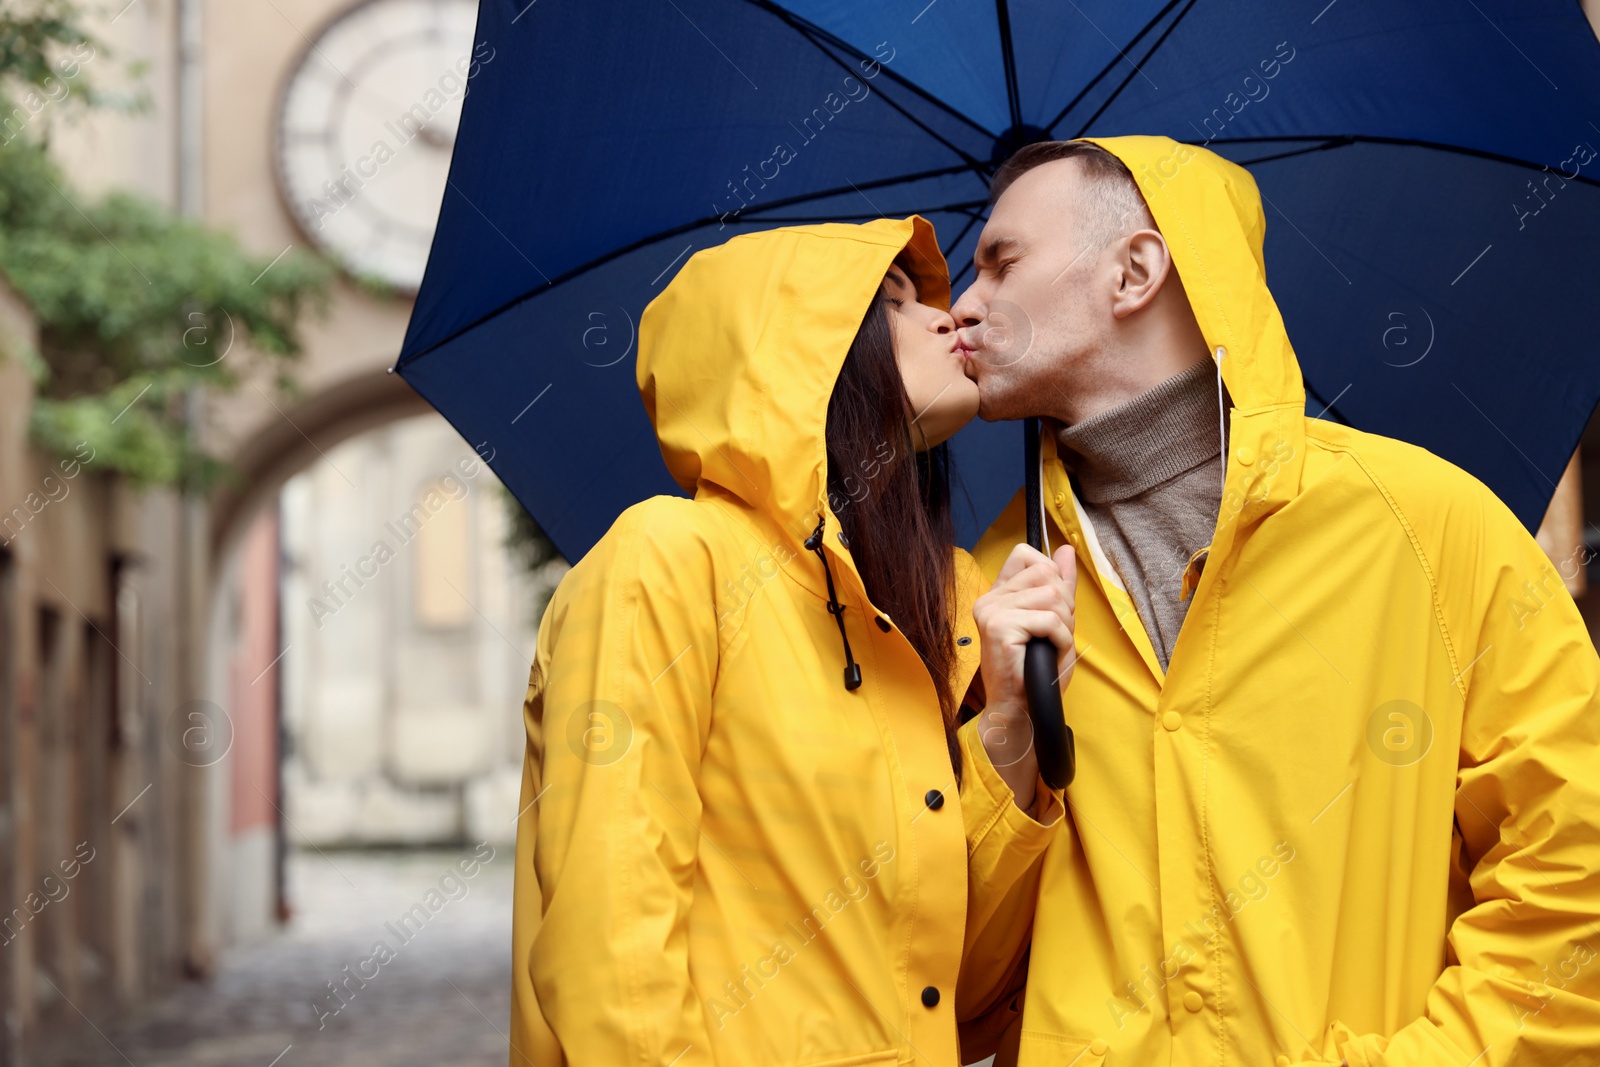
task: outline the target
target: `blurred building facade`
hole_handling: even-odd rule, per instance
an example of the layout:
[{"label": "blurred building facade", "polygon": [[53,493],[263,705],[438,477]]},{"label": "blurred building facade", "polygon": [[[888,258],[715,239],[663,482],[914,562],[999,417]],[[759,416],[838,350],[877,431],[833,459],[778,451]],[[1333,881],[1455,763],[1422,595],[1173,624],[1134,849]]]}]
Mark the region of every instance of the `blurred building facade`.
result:
[{"label": "blurred building facade", "polygon": [[[97,112],[51,125],[50,149],[85,197],[125,188],[234,235],[264,262],[291,248],[315,248],[344,265],[327,314],[306,319],[294,393],[282,393],[264,372],[230,395],[205,397],[203,436],[236,474],[204,498],[129,486],[84,456],[68,468],[30,445],[28,355],[39,337],[31,311],[0,277],[0,525],[0,639],[0,1067],[23,1062],[33,1040],[54,1027],[76,1027],[214,970],[221,952],[269,933],[295,903],[282,895],[285,848],[507,840],[515,814],[523,743],[520,710],[541,587],[502,545],[505,510],[496,478],[398,376],[389,374],[411,310],[408,288],[427,249],[461,99],[472,69],[474,0],[135,0],[103,7],[86,26],[110,47],[87,65],[103,89],[142,89],[152,105],[141,113]],[[395,152],[376,173],[357,175],[368,137],[392,121]],[[295,155],[310,130],[330,149],[324,160]],[[392,62],[356,69],[361,48],[380,45]],[[379,564],[370,555],[386,537],[394,554]],[[372,235],[392,228],[400,237],[379,248]],[[247,340],[228,357],[246,363]]]},{"label": "blurred building facade", "polygon": [[534,612],[549,585],[531,578],[506,548],[504,491],[489,470],[442,419],[421,416],[370,432],[330,451],[327,459],[292,478],[282,493],[282,633],[287,653],[282,681],[286,816],[304,840],[321,846],[490,842],[498,846],[513,841],[523,746],[521,704],[534,643]]},{"label": "blurred building facade", "polygon": [[[185,675],[203,653],[192,624],[193,569],[183,557],[183,530],[192,509],[171,491],[138,492],[96,470],[92,448],[71,460],[37,451],[26,438],[33,387],[20,354],[37,343],[35,321],[20,299],[0,280],[0,612],[0,889],[0,1002],[4,1008],[0,1062],[11,1062],[24,1036],[40,1026],[74,1019],[77,1007],[129,1002],[185,973],[185,916],[207,890],[192,880],[195,825],[185,816],[198,796],[182,734],[170,728],[192,692]],[[202,754],[208,745],[203,725],[190,739]]]}]

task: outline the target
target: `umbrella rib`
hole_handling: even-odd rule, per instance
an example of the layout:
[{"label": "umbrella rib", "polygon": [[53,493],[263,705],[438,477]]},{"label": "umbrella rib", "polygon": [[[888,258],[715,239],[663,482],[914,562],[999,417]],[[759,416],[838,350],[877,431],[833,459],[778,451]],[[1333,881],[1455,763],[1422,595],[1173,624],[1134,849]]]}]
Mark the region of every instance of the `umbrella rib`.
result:
[{"label": "umbrella rib", "polygon": [[[1493,161],[1533,170],[1545,170],[1546,165],[1490,151],[1423,140],[1373,135],[1339,134],[1305,134],[1292,136],[1271,136],[1216,139],[1196,143],[1203,147],[1213,144],[1288,143],[1318,140],[1327,143],[1298,151],[1285,153],[1281,156],[1264,157],[1262,162],[1315,150],[1343,147],[1360,143],[1367,143],[1406,147],[1419,147]],[[1579,174],[1568,176],[1564,171],[1554,171],[1562,180],[1600,187],[1600,179]]]},{"label": "umbrella rib", "polygon": [[[752,215],[763,216],[773,210],[844,194],[850,191],[861,191],[967,172],[972,168],[965,165],[954,165],[920,172],[858,183],[847,182],[846,186],[820,190],[772,202],[766,205],[739,212],[741,217]],[[641,244],[676,234],[690,228],[722,219],[725,215],[712,215],[687,225],[668,231],[622,250],[618,253],[629,251]]]},{"label": "umbrella rib", "polygon": [[[1348,137],[1336,137],[1321,140],[1315,144],[1300,148],[1235,162],[1240,166],[1248,167],[1258,164],[1286,159],[1345,146],[1354,142]],[[1313,137],[1306,140],[1315,140]],[[1206,143],[1218,143],[1214,141]]]},{"label": "umbrella rib", "polygon": [[[819,26],[779,6],[771,0],[746,0],[744,1],[775,16],[796,30],[822,52],[837,63],[838,59],[822,48],[818,38],[839,49],[861,58],[878,62],[859,49]],[[880,63],[880,71],[887,72],[894,81],[985,137],[993,138],[995,134],[920,86]],[[944,139],[928,130],[929,134],[944,143]],[[948,145],[960,155],[960,150]]]},{"label": "umbrella rib", "polygon": [[[947,265],[952,253],[971,229],[981,218],[981,214],[975,213],[943,252]],[[954,277],[949,280],[953,291],[955,283],[965,276],[967,269],[971,264],[969,260]]]},{"label": "umbrella rib", "polygon": [[[508,300],[422,350],[397,361],[394,369],[399,370],[410,365],[530,298],[605,265],[615,259],[649,245],[712,224],[726,216],[710,215],[648,235],[555,276],[544,284],[528,290]],[[780,208],[855,192],[966,172],[972,169],[965,165],[956,165],[915,173],[822,190],[774,202],[741,214],[762,215]]]},{"label": "umbrella rib", "polygon": [[[1128,43],[1094,78],[1090,80],[1068,104],[1044,128],[1050,131],[1065,118],[1111,70],[1115,68],[1119,60],[1125,59],[1127,49],[1135,47],[1145,35],[1166,16],[1170,10],[1184,0],[1170,0]],[[1148,53],[1143,58],[1148,59],[1154,48]]]},{"label": "umbrella rib", "polygon": [[[805,224],[861,220],[873,220],[888,217],[879,212],[842,214],[832,213],[824,215],[763,215],[763,221],[787,224]],[[938,207],[920,208],[911,213],[925,215],[940,212],[971,215],[972,209],[984,206],[988,201],[969,201],[956,204],[944,205]]]},{"label": "umbrella rib", "polygon": [[1340,412],[1334,402],[1325,401],[1322,395],[1312,384],[1307,376],[1302,372],[1302,385],[1306,393],[1316,402],[1323,405],[1323,414],[1331,414],[1337,422],[1343,425],[1350,426],[1349,419]]},{"label": "umbrella rib", "polygon": [[[1093,114],[1082,124],[1074,138],[1081,137],[1088,129],[1115,101],[1137,73],[1141,72],[1136,64],[1135,70],[1127,75]],[[1174,17],[1171,23],[1154,42],[1144,58],[1148,60],[1178,26],[1195,5],[1196,0],[1188,0],[1187,6]]]},{"label": "umbrella rib", "polygon": [[[909,122],[964,161],[969,168],[980,174],[983,172],[982,164],[974,157],[912,115],[902,106],[880,90],[880,94],[885,103],[899,113]],[[803,28],[796,26],[797,31],[825,56],[846,71],[851,69],[826,49]],[[987,131],[983,131],[987,137]]]},{"label": "umbrella rib", "polygon": [[1022,123],[1022,114],[1015,62],[1014,46],[1007,0],[996,0],[996,11],[1008,105],[1012,128],[1019,128]]}]

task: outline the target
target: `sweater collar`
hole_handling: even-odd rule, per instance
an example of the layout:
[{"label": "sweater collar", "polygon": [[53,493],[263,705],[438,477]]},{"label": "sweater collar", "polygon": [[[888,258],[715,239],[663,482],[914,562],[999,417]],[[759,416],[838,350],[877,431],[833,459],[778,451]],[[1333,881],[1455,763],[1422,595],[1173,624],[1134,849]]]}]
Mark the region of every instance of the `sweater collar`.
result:
[{"label": "sweater collar", "polygon": [[[1215,363],[1205,359],[1115,407],[1055,431],[1065,465],[1075,474],[1084,502],[1095,505],[1110,504],[1135,497],[1209,460],[1218,461],[1222,452]],[[1225,393],[1222,403],[1232,406]]]}]

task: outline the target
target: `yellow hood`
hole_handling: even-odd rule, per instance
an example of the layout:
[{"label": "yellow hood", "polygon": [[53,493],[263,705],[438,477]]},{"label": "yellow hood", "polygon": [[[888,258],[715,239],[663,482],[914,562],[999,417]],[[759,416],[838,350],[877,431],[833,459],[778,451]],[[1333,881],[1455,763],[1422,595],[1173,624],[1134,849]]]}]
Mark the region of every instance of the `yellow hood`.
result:
[{"label": "yellow hood", "polygon": [[931,223],[919,216],[854,225],[830,223],[748,233],[694,255],[642,315],[637,371],[639,387],[668,468],[680,486],[691,492],[712,484],[804,536],[815,524],[827,507],[825,430],[828,402],[848,349],[891,263],[907,246],[921,301],[947,309],[950,298],[946,266]]},{"label": "yellow hood", "polygon": [[[1162,232],[1231,396],[1224,493],[1209,555],[1196,582],[1192,566],[1180,592],[1193,595],[1165,672],[1059,461],[1045,463],[1044,494],[1050,536],[1078,549],[1077,666],[1063,709],[1078,738],[1078,775],[1067,796],[1072,816],[1045,856],[1021,1019],[1003,996],[990,1024],[967,1029],[969,1057],[991,1050],[996,1031],[1008,1031],[998,1067],[1140,1063],[1439,1067],[1600,1063],[1600,660],[1555,566],[1506,507],[1476,479],[1422,449],[1306,416],[1300,372],[1264,275],[1261,199],[1248,173],[1205,150],[1151,136],[1093,139],[1128,164]],[[1024,530],[1018,498],[973,553],[992,577]]]},{"label": "yellow hood", "polygon": [[1304,405],[1305,397],[1301,374],[1275,301],[1266,285],[1264,254],[1265,219],[1256,183],[1248,171],[1204,149],[1155,136],[1085,138],[1117,156],[1129,167],[1168,245],[1199,324],[1214,357],[1219,346],[1227,351],[1221,365],[1223,379],[1237,406],[1247,411],[1277,405]]}]

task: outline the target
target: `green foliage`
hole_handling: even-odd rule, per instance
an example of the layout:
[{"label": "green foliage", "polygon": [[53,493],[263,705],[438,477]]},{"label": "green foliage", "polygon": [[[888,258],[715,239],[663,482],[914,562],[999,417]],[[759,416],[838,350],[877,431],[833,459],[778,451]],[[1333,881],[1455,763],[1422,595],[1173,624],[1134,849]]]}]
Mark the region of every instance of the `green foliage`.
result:
[{"label": "green foliage", "polygon": [[539,586],[530,607],[532,623],[537,626],[554,591],[554,585],[549,581],[545,569],[548,564],[562,559],[554,545],[536,521],[511,492],[502,485],[501,489],[507,520],[504,544],[513,554],[525,572],[534,579]]},{"label": "green foliage", "polygon": [[[90,108],[109,107],[139,111],[149,105],[145,94],[120,94],[101,91],[95,79],[86,75],[86,68],[107,56],[104,45],[83,31],[81,10],[75,0],[8,0],[0,16],[0,143],[9,143],[31,125],[36,138],[44,138],[43,124],[35,124],[42,114],[68,103]],[[140,66],[130,66],[129,73],[136,76],[142,73]]]},{"label": "green foliage", "polygon": [[[249,256],[231,236],[178,217],[141,197],[119,192],[91,200],[74,188],[43,147],[49,116],[42,114],[0,144],[0,271],[31,303],[41,327],[38,388],[31,430],[37,443],[68,455],[82,440],[94,447],[97,461],[140,482],[175,483],[198,489],[212,482],[222,467],[198,448],[185,417],[189,394],[196,388],[235,389],[250,360],[267,360],[281,388],[287,387],[289,366],[301,350],[298,326],[305,311],[325,308],[333,269],[321,258],[294,250],[275,260]],[[56,54],[66,46],[105,51],[78,28],[76,8],[69,0],[36,0],[25,10],[15,10],[9,3],[0,17],[0,119],[19,113],[7,101],[55,78],[92,105],[101,101],[81,70],[69,78]]]}]

